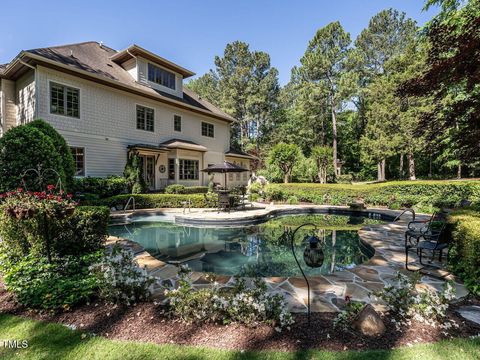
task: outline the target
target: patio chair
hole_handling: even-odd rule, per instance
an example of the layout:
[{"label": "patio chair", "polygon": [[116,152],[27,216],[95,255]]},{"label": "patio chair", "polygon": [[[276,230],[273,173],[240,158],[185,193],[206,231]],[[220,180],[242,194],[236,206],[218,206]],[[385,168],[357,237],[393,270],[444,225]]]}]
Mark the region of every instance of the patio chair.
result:
[{"label": "patio chair", "polygon": [[446,221],[443,219],[438,219],[432,215],[432,218],[425,227],[420,228],[419,230],[407,231],[405,237],[405,252],[406,256],[405,263],[405,268],[410,271],[412,270],[408,268],[409,254],[411,250],[416,250],[421,265],[427,265],[422,262],[423,256],[423,250],[432,251],[432,255],[430,263],[434,260],[436,251],[439,251],[439,261],[442,261],[443,251],[447,248],[447,257],[448,259],[449,243],[448,239],[445,239],[445,235]]},{"label": "patio chair", "polygon": [[219,194],[218,192],[218,211],[224,210],[229,212],[230,214],[231,206],[231,198],[229,194],[227,193],[220,192]]}]

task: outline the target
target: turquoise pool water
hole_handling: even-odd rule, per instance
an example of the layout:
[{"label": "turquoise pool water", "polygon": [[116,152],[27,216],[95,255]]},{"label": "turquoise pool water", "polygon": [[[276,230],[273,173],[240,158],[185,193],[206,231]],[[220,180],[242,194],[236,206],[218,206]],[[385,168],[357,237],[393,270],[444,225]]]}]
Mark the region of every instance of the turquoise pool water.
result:
[{"label": "turquoise pool water", "polygon": [[[286,228],[293,228],[304,223],[311,222],[317,225],[317,230],[310,226],[297,232],[295,249],[304,271],[310,275],[326,274],[353,267],[364,262],[373,255],[373,249],[360,240],[357,231],[362,225],[379,223],[383,221],[360,217],[337,215],[291,215],[273,219],[258,225],[229,228],[207,228],[176,225],[171,217],[161,216],[135,217],[130,225],[112,226],[108,229],[111,235],[125,238],[138,242],[153,256],[163,261],[175,264],[186,264],[195,271],[211,272],[215,274],[249,276],[255,275],[266,276],[297,276],[301,274],[292,255],[290,244],[283,241],[281,236]],[[315,234],[322,240],[325,257],[323,265],[319,268],[308,268],[303,260],[303,251],[306,246],[301,244],[305,236]]]}]

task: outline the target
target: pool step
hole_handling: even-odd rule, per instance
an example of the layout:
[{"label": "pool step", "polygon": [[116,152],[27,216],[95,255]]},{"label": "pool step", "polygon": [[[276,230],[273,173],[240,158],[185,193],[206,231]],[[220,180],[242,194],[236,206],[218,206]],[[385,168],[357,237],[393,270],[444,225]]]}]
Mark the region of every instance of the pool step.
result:
[{"label": "pool step", "polygon": [[126,225],[131,224],[131,221],[128,215],[126,214],[116,214],[113,216],[111,216],[109,225]]}]

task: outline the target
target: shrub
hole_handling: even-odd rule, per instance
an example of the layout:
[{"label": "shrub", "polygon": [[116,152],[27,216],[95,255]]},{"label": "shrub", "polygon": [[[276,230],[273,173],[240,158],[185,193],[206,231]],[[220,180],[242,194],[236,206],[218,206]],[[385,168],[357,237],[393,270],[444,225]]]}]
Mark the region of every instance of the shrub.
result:
[{"label": "shrub", "polygon": [[168,194],[203,194],[208,192],[209,188],[204,186],[195,186],[185,187],[184,185],[178,184],[174,184],[167,186],[165,189],[165,193]]},{"label": "shrub", "polygon": [[61,193],[56,193],[53,185],[48,185],[48,191],[38,192],[26,192],[20,188],[16,191],[1,194],[2,202],[0,206],[0,233],[2,240],[0,243],[2,250],[9,253],[13,257],[21,257],[30,253],[41,255],[46,255],[49,260],[56,252],[54,239],[56,235],[62,232],[63,226],[66,220],[74,211],[76,203],[72,201],[70,196],[65,196]]},{"label": "shrub", "polygon": [[289,204],[294,205],[299,203],[299,201],[297,197],[295,196],[289,196],[286,201],[288,205]]},{"label": "shrub", "polygon": [[261,183],[257,182],[253,182],[249,187],[248,189],[251,195],[252,194],[256,194],[263,197],[264,191],[263,187],[264,188]]},{"label": "shrub", "polygon": [[277,330],[290,326],[293,322],[293,318],[286,308],[286,304],[282,296],[278,294],[273,295],[268,293],[266,283],[261,279],[255,279],[251,288],[247,287],[244,279],[237,279],[232,288],[226,289],[221,289],[216,285],[206,288],[195,290],[192,286],[188,268],[182,267],[179,273],[179,285],[177,289],[165,290],[172,313],[184,321],[191,322],[205,322],[242,323],[248,325],[256,325],[261,322],[276,326]]},{"label": "shrub", "polygon": [[125,303],[129,305],[139,301],[146,300],[151,294],[150,288],[154,281],[154,278],[148,275],[145,269],[140,268],[134,260],[134,255],[131,250],[123,249],[118,246],[113,246],[107,253],[100,262],[91,266],[90,269],[95,276],[99,286],[99,297],[113,303]]},{"label": "shrub", "polygon": [[20,258],[31,253],[41,256],[45,255],[49,258],[53,256],[60,257],[67,255],[79,255],[91,253],[99,250],[104,244],[107,234],[107,227],[109,220],[109,209],[105,207],[79,207],[67,197],[54,193],[53,189],[48,192],[25,192],[20,189],[15,192],[11,192],[2,195],[3,201],[0,207],[0,234],[3,240],[0,244],[0,248],[15,258]]},{"label": "shrub", "polygon": [[452,325],[448,322],[444,321],[449,304],[449,302],[455,298],[455,290],[450,282],[445,283],[442,291],[438,293],[434,291],[426,289],[422,291],[417,290],[416,287],[421,276],[419,272],[410,277],[398,272],[396,278],[391,285],[385,287],[382,291],[374,292],[373,295],[384,301],[389,312],[396,318],[395,323],[398,330],[400,325],[407,325],[410,318],[434,326],[436,321],[444,320],[442,326],[449,327]]},{"label": "shrub", "polygon": [[198,194],[136,194],[130,195],[127,194],[123,195],[119,195],[109,198],[84,202],[85,204],[94,205],[100,205],[107,206],[110,208],[114,207],[120,210],[124,207],[131,195],[135,200],[135,205],[137,209],[158,208],[181,208],[184,206],[184,202],[191,201],[191,206],[198,208],[205,208],[209,206],[205,200],[204,195]]},{"label": "shrub", "polygon": [[67,255],[86,254],[98,251],[104,247],[108,232],[107,228],[110,218],[110,212],[109,208],[100,206],[80,206],[75,209],[74,215],[66,219],[54,241],[54,248],[56,253],[60,256]]},{"label": "shrub", "polygon": [[265,196],[268,201],[283,201],[288,195],[285,194],[280,186],[275,184],[268,184],[265,188]]},{"label": "shrub", "polygon": [[[113,196],[124,193],[127,193],[127,181],[124,177],[120,176],[110,176],[105,178],[95,177],[90,177],[76,178],[74,181],[74,185],[73,190],[75,193],[88,194],[94,194],[100,198],[104,198]],[[89,197],[87,194],[87,198]]]},{"label": "shrub", "polygon": [[459,275],[462,279],[467,287],[473,294],[480,295],[480,213],[473,210],[462,210],[453,212],[449,218],[449,229],[451,230],[452,242],[449,259],[449,265],[455,274]]},{"label": "shrub", "polygon": [[334,320],[333,325],[335,328],[338,327],[345,331],[350,330],[352,322],[364,307],[364,304],[361,302],[351,300],[349,296],[345,296],[345,309],[338,314]]},{"label": "shrub", "polygon": [[132,153],[128,155],[127,162],[124,171],[124,177],[126,178],[128,190],[133,194],[137,194],[146,193],[147,187],[143,174],[142,167],[142,160],[136,153]]},{"label": "shrub", "polygon": [[57,175],[50,171],[45,171],[47,169],[53,169],[57,171],[63,184],[66,182],[65,173],[63,167],[62,159],[51,139],[41,131],[33,127],[25,126],[19,126],[9,129],[0,140],[0,191],[7,191],[15,189],[22,185],[22,176],[25,171],[29,169],[33,169],[44,171],[42,177],[43,184],[39,184],[39,178],[30,171],[24,178],[28,190],[37,191],[45,190],[46,184],[56,184],[58,179]]},{"label": "shrub", "polygon": [[88,301],[93,298],[97,290],[97,280],[89,271],[89,266],[97,261],[101,254],[92,254],[80,257],[74,256],[59,258],[54,258],[50,264],[46,258],[30,254],[18,261],[13,261],[4,253],[0,253],[0,270],[3,275],[6,289],[14,294],[19,302],[28,307],[48,310],[59,309],[68,310],[74,306]]},{"label": "shrub", "polygon": [[185,186],[180,184],[174,184],[167,186],[165,189],[165,193],[168,194],[181,194],[185,190]]},{"label": "shrub", "polygon": [[416,207],[421,210],[442,207],[456,207],[461,199],[468,199],[475,204],[480,204],[480,182],[476,181],[455,182],[439,181],[421,181],[411,182],[405,181],[403,182],[390,182],[378,184],[358,185],[299,183],[295,184],[271,184],[266,187],[275,190],[269,190],[274,192],[284,199],[295,195],[302,202],[308,202],[316,204],[346,205],[361,197],[368,206],[389,206],[393,203],[393,207]]},{"label": "shrub", "polygon": [[71,150],[64,138],[55,130],[52,126],[41,119],[37,119],[27,124],[26,126],[35,128],[40,131],[45,135],[50,138],[55,148],[60,156],[61,164],[64,174],[65,174],[66,188],[68,191],[72,191],[74,184],[73,184],[75,173],[75,165]]},{"label": "shrub", "polygon": [[349,174],[345,174],[343,175],[337,175],[335,178],[335,182],[341,184],[351,184],[353,180],[353,175]]}]

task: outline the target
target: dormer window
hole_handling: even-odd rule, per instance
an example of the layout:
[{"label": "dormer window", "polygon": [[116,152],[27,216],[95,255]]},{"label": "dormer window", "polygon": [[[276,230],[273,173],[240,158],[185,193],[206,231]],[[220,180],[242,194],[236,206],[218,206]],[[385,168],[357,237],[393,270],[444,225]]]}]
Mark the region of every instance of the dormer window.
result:
[{"label": "dormer window", "polygon": [[171,72],[150,63],[148,65],[148,80],[155,83],[169,88],[175,90],[176,87],[175,74]]}]

